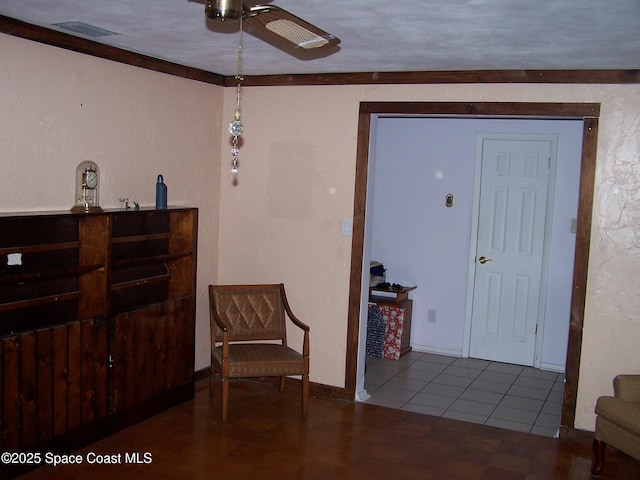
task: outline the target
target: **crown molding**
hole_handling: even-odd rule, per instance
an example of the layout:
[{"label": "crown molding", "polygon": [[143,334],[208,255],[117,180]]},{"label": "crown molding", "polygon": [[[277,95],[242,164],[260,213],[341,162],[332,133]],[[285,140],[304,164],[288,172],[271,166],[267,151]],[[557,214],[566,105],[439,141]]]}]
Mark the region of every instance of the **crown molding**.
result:
[{"label": "crown molding", "polygon": [[[244,76],[243,86],[294,86],[395,84],[400,85],[435,84],[531,83],[536,84],[640,84],[640,69],[633,70],[496,70],[373,72],[336,73],[320,74],[293,74]],[[49,45],[105,59],[180,77],[222,86],[235,87],[237,82],[234,76],[226,76],[196,68],[188,67],[146,55],[129,51],[22,21],[5,16],[0,15],[0,32]]]}]

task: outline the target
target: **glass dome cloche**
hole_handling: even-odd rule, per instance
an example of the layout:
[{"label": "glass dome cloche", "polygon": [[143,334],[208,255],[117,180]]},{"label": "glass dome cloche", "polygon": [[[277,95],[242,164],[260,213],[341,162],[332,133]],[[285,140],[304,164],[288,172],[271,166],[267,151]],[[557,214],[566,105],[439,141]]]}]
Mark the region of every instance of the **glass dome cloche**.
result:
[{"label": "glass dome cloche", "polygon": [[98,165],[92,161],[82,161],[76,169],[75,180],[75,203],[71,210],[74,213],[99,213],[103,211],[99,204],[99,192],[100,174]]}]

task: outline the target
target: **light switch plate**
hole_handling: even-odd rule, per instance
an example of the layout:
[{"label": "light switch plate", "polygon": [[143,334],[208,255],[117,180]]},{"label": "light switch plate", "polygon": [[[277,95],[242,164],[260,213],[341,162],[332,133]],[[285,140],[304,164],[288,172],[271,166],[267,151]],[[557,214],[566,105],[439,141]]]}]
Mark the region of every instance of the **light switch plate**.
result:
[{"label": "light switch plate", "polygon": [[352,235],[352,219],[348,218],[343,218],[341,224],[341,234],[342,236],[346,236],[348,237]]}]

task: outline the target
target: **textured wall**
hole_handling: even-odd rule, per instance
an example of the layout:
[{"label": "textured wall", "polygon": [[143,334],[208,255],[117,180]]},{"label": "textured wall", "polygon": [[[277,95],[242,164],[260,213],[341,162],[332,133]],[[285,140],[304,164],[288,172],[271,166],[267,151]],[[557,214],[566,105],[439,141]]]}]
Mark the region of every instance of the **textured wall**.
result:
[{"label": "textured wall", "polygon": [[[340,235],[340,218],[352,216],[358,111],[360,101],[454,101],[597,102],[602,104],[598,150],[594,212],[581,373],[578,397],[576,427],[586,429],[594,428],[593,408],[598,395],[611,393],[611,379],[618,372],[640,372],[640,363],[636,353],[640,344],[638,327],[640,303],[639,175],[640,86],[594,85],[418,85],[414,86],[260,87],[244,89],[243,108],[246,127],[239,184],[232,186],[223,160],[221,214],[221,252],[219,276],[222,281],[285,281],[289,287],[293,305],[311,325],[312,353],[312,380],[339,386],[344,384],[344,357],[351,239]],[[233,91],[225,93],[227,118],[232,116]]]},{"label": "textured wall", "polygon": [[640,357],[638,353],[640,345],[640,86],[602,87],[597,90],[603,95],[599,139],[591,248],[583,344],[583,351],[579,389],[578,420],[585,428],[593,426],[593,403],[599,394],[612,394],[611,380],[617,373],[640,373]]},{"label": "textured wall", "polygon": [[[229,173],[228,134],[223,134],[223,166],[221,188],[220,281],[224,283],[242,283],[285,282],[293,311],[311,327],[311,381],[343,387],[344,379],[351,237],[340,236],[341,219],[352,217],[357,110],[345,109],[345,104],[354,105],[348,89],[330,89],[332,94],[322,96],[321,108],[312,96],[321,92],[305,89],[245,88],[242,99],[243,121],[245,128],[240,154],[240,171],[235,186]],[[231,120],[233,112],[234,90],[226,91],[225,119]]]},{"label": "textured wall", "polygon": [[[0,34],[0,212],[68,210],[74,203],[76,166],[83,160],[93,160],[99,165],[101,173],[100,203],[103,208],[120,208],[119,198],[127,197],[143,206],[155,206],[155,186],[157,175],[162,173],[168,188],[169,205],[199,206],[198,336],[208,339],[208,319],[206,285],[215,279],[217,259],[219,149],[212,147],[220,129],[219,120],[223,89],[150,71],[71,52]],[[199,341],[196,357],[196,369],[209,364],[208,345]]]}]

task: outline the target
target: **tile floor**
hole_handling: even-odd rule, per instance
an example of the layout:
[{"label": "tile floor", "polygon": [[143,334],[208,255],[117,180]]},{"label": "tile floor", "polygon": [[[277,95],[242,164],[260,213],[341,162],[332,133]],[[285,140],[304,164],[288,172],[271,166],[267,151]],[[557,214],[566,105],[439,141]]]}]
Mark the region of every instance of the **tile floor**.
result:
[{"label": "tile floor", "polygon": [[367,357],[365,380],[365,388],[371,397],[365,402],[383,406],[488,425],[551,437],[557,434],[560,421],[564,378],[563,374],[526,367],[483,360],[452,357],[411,351],[397,360],[390,360]]}]

